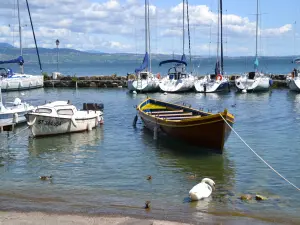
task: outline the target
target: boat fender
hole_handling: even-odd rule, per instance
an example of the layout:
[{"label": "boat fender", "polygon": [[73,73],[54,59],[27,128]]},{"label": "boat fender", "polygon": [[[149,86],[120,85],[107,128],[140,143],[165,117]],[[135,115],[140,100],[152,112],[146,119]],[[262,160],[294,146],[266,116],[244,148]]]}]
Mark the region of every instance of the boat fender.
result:
[{"label": "boat fender", "polygon": [[29,122],[26,123],[30,126],[33,126],[34,125],[36,121],[36,117],[35,117],[32,122],[27,121]]},{"label": "boat fender", "polygon": [[98,123],[103,124],[104,124],[104,120],[102,116],[100,116],[100,122]]},{"label": "boat fender", "polygon": [[272,86],[273,84],[273,80],[271,78],[269,81],[269,85]]},{"label": "boat fender", "polygon": [[216,80],[220,80],[221,81],[223,77],[221,76],[223,75],[219,74],[216,76]]},{"label": "boat fender", "polygon": [[91,126],[88,122],[87,126],[87,130],[90,131],[92,130],[92,124]]},{"label": "boat fender", "polygon": [[18,117],[19,117],[17,113],[14,113],[13,116],[13,123],[18,123]]},{"label": "boat fender", "polygon": [[161,78],[160,73],[157,73],[157,78],[160,79]]},{"label": "boat fender", "polygon": [[74,116],[73,118],[72,116],[71,120],[74,126],[77,127],[77,123]]}]

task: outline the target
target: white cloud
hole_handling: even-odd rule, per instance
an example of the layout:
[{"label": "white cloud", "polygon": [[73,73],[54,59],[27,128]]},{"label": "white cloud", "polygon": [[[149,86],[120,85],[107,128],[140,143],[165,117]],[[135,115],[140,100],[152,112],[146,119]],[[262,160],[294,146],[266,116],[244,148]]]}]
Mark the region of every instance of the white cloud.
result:
[{"label": "white cloud", "polygon": [[[137,45],[139,45],[139,52],[144,52],[144,8],[143,1],[133,0],[104,0],[100,2],[93,0],[30,0],[30,4],[32,16],[38,42],[40,46],[49,47],[55,47],[54,42],[59,37],[62,47],[70,47],[85,50],[94,49],[111,52],[127,51],[134,52]],[[152,42],[156,41],[158,46],[158,53],[172,50],[180,53],[181,49],[182,25],[182,3],[166,8],[159,8],[154,5],[150,5],[151,31]],[[195,50],[200,52],[204,51],[210,39],[216,39],[218,16],[212,9],[205,5],[189,5],[189,11],[191,30],[191,34]],[[248,17],[243,17],[239,15],[227,14],[223,16],[224,28],[228,37],[228,45],[233,45],[237,43],[243,44],[251,39],[252,43],[255,36],[255,21],[251,21]],[[17,25],[14,30],[14,35],[12,35],[12,28],[8,24],[17,24],[16,13],[12,10],[15,6],[15,0],[3,0],[0,10],[0,34],[2,42],[12,43],[12,36],[17,36]],[[292,28],[291,24],[284,24],[279,27],[268,27],[260,30],[261,37],[278,37],[291,33]],[[28,26],[23,29],[23,34],[27,41],[27,46],[32,46],[33,40],[29,25],[29,21],[26,7],[21,0],[22,25],[27,24]],[[216,41],[211,43],[211,49],[215,48]],[[233,47],[238,53],[243,51]],[[209,38],[210,33],[214,36]]]}]

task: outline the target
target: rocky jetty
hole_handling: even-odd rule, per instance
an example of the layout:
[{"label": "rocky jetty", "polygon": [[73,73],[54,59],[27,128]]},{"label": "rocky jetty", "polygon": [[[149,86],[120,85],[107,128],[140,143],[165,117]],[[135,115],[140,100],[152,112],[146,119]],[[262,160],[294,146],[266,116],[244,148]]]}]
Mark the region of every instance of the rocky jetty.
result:
[{"label": "rocky jetty", "polygon": [[63,87],[68,88],[66,87],[75,88],[88,88],[92,87],[93,88],[108,88],[123,87],[127,87],[127,77],[122,76],[118,76],[114,74],[110,76],[101,75],[99,76],[86,76],[82,77],[70,76],[57,76],[56,80],[51,78],[53,77],[46,75],[44,75],[44,87]]},{"label": "rocky jetty", "polygon": [[[62,88],[60,87],[69,88],[116,88],[120,87],[127,88],[127,83],[128,77],[133,75],[122,76],[118,76],[115,74],[111,75],[87,76],[79,76],[81,77],[73,76],[67,76],[59,75],[53,79],[53,77],[46,74],[44,74],[44,87],[55,87]],[[287,88],[287,84],[286,80],[288,76],[283,74],[274,74],[268,76],[273,80],[272,84],[272,88]],[[226,75],[230,81],[232,87],[235,86],[234,81],[241,75]]]}]

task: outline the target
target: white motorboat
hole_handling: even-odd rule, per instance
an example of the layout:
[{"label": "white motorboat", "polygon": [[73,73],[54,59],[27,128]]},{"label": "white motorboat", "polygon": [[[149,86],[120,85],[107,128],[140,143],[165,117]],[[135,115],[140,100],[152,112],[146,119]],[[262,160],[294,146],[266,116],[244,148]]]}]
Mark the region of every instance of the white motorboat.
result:
[{"label": "white motorboat", "polygon": [[226,91],[230,90],[230,85],[228,79],[220,74],[219,75],[211,74],[200,78],[200,79],[195,80],[194,85],[195,88],[197,92],[209,93]]},{"label": "white motorboat", "polygon": [[[0,60],[0,64],[19,64],[20,68],[20,73],[15,73],[9,68],[0,68],[0,78],[2,82],[2,91],[16,91],[32,89],[36,88],[40,88],[44,86],[44,75],[33,75],[25,74],[24,71],[23,46],[22,48],[22,32],[21,19],[19,5],[19,0],[17,2],[18,15],[19,37],[20,55],[18,58],[10,60]],[[35,43],[36,50],[40,69],[42,72],[42,68],[40,59],[38,49],[36,42],[35,35],[30,13],[29,4],[27,3],[27,7],[28,11]]]},{"label": "white motorboat", "polygon": [[237,88],[239,91],[248,92],[264,91],[268,91],[271,85],[272,81],[269,77],[262,73],[258,72],[250,72],[240,77],[235,80],[235,84]]},{"label": "white motorboat", "polygon": [[185,67],[187,64],[185,61],[172,59],[174,60],[168,60],[160,62],[160,67],[162,64],[171,63],[176,63],[175,66],[171,67],[168,71],[168,72],[167,76],[166,76],[160,80],[159,85],[160,89],[164,92],[180,92],[189,91],[193,89],[195,78],[191,74],[187,74],[186,70],[185,72]]},{"label": "white motorboat", "polygon": [[78,109],[67,101],[55,101],[38,107],[32,112],[26,115],[27,123],[30,127],[33,136],[43,136],[60,134],[90,130],[94,128],[99,124],[103,123],[103,104],[83,103],[83,110],[76,110]]},{"label": "white motorboat", "polygon": [[25,114],[26,114],[34,110],[36,108],[35,107],[25,102],[22,102],[21,99],[17,98],[14,99],[14,102],[6,102],[5,106],[2,101],[1,87],[0,89],[0,123],[3,124],[9,124],[13,123],[18,124],[26,122]]},{"label": "white motorboat", "polygon": [[272,83],[272,81],[269,76],[267,76],[258,70],[259,63],[258,56],[258,50],[257,52],[258,44],[258,17],[259,13],[258,8],[259,4],[258,0],[257,0],[257,4],[256,6],[257,10],[256,17],[256,42],[255,57],[254,66],[254,70],[255,71],[246,73],[242,76],[235,80],[235,84],[238,91],[246,92],[267,91],[268,91]]},{"label": "white motorboat", "polygon": [[136,78],[132,79],[128,79],[128,87],[129,91],[150,92],[157,91],[159,90],[159,78],[158,78],[153,74],[151,72],[145,71],[141,71],[143,72],[139,72]]}]

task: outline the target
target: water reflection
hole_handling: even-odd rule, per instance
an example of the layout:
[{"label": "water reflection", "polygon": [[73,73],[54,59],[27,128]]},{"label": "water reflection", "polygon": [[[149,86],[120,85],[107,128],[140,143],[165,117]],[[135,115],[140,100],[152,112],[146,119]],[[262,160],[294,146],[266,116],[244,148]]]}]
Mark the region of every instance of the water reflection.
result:
[{"label": "water reflection", "polygon": [[271,99],[272,91],[268,91],[266,92],[258,92],[248,93],[244,93],[236,92],[235,95],[237,96],[235,96],[237,100],[248,101],[269,101],[270,97]]},{"label": "water reflection", "polygon": [[[212,196],[204,201],[194,202],[188,203],[192,209],[197,211],[200,210],[214,211],[218,208],[221,208],[228,203],[228,197],[235,189],[235,168],[234,163],[229,160],[226,149],[223,155],[212,153],[206,149],[200,149],[197,147],[191,146],[174,139],[167,137],[161,137],[155,142],[151,133],[146,128],[142,128],[142,139],[145,145],[150,146],[157,156],[158,161],[166,167],[171,167],[173,172],[173,177],[176,173],[177,179],[181,181],[185,192],[185,197],[188,197],[188,191],[195,185],[200,182],[203,178],[207,177],[213,179],[216,184],[216,190],[214,191]],[[187,202],[186,198],[183,202]]]},{"label": "water reflection", "polygon": [[74,133],[62,135],[45,137],[31,138],[28,139],[28,150],[31,156],[35,157],[45,153],[58,152],[62,151],[75,153],[79,151],[81,147],[88,145],[90,146],[98,146],[102,141],[104,137],[103,127],[101,126],[88,132]]}]

